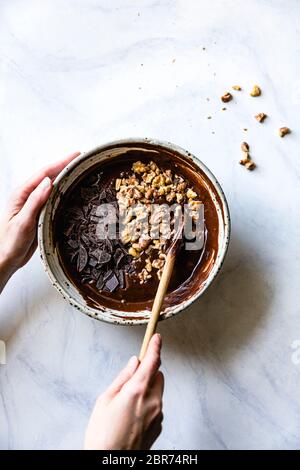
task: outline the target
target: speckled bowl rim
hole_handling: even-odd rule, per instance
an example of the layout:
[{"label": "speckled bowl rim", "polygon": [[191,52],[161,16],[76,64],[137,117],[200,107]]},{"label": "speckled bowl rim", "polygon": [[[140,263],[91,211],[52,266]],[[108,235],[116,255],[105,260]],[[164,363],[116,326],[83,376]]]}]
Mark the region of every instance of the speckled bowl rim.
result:
[{"label": "speckled bowl rim", "polygon": [[[202,288],[189,299],[177,306],[171,307],[161,314],[160,321],[170,318],[182,312],[202,296],[207,289],[213,282],[221,269],[228,249],[231,232],[231,222],[228,204],[224,193],[221,186],[216,178],[203,162],[190,152],[177,145],[170,142],[151,138],[135,138],[131,137],[112,141],[96,147],[79,155],[62,170],[53,183],[54,191],[58,189],[60,182],[76,168],[82,161],[116,146],[137,145],[147,145],[161,147],[169,151],[177,153],[188,159],[191,159],[204,173],[208,177],[221,201],[223,216],[224,231],[222,248],[213,267],[214,273],[202,284]],[[70,295],[63,285],[58,281],[54,275],[48,262],[48,256],[45,250],[44,233],[43,227],[46,214],[48,210],[52,211],[51,204],[52,199],[51,195],[41,212],[38,223],[38,242],[41,258],[46,272],[52,284],[69,304],[91,318],[114,324],[125,325],[137,325],[146,324],[149,319],[149,312],[147,312],[148,317],[142,318],[131,318],[121,317],[122,313],[127,316],[130,313],[111,309],[105,309],[111,314],[115,314],[116,318],[107,317],[102,310],[98,310],[91,307],[82,305]],[[145,310],[140,314],[145,315]]]}]

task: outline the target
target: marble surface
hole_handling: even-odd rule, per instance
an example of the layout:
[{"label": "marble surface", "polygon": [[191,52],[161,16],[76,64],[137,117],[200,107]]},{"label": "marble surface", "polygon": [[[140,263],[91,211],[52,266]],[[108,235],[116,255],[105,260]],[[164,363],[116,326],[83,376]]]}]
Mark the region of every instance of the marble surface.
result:
[{"label": "marble surface", "polygon": [[[296,0],[255,0],[242,2],[235,0],[139,0],[26,0],[3,0],[0,4],[0,196],[2,209],[13,187],[46,162],[76,150],[82,151],[112,139],[133,136],[148,136],[173,141],[199,156],[215,174],[225,190],[232,214],[232,241],[226,262],[219,278],[199,302],[183,314],[160,325],[164,343],[162,368],[166,378],[164,431],[155,445],[155,449],[291,449],[300,447],[300,342],[299,273],[300,205],[299,115],[300,93],[299,66],[300,3]],[[138,352],[144,328],[112,326],[87,318],[67,305],[51,285],[36,254],[27,266],[12,278],[0,298],[0,339],[6,341],[7,365],[0,365],[0,449],[50,449],[81,448],[86,423],[95,398],[109,383],[130,355]],[[258,168],[252,174],[239,165],[240,142],[247,139]],[[220,96],[235,83],[243,86],[223,112]],[[261,98],[251,98],[248,91],[255,82],[264,90]],[[277,128],[288,125],[294,132],[282,140],[277,136]],[[270,116],[263,125],[256,122],[252,115],[264,111]]]}]

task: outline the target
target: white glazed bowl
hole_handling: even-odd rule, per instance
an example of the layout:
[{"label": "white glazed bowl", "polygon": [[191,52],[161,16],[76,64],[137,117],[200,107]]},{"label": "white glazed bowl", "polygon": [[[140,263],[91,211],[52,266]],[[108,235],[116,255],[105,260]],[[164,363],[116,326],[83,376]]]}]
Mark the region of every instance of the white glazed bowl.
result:
[{"label": "white glazed bowl", "polygon": [[142,324],[147,322],[149,318],[149,311],[127,312],[104,307],[97,309],[88,305],[76,287],[66,276],[61,266],[53,238],[53,222],[56,210],[62,196],[76,179],[84,172],[97,163],[118,157],[124,150],[141,148],[145,151],[145,147],[151,149],[162,148],[179,156],[192,161],[209,180],[214,190],[210,192],[217,211],[219,222],[219,230],[218,251],[216,260],[206,280],[199,286],[199,290],[188,299],[163,311],[160,318],[161,320],[169,318],[183,310],[200,297],[215,278],[222,266],[228,247],[230,235],[230,216],[225,196],[217,180],[206,166],[198,159],[185,150],[171,143],[145,138],[129,138],[108,143],[82,154],[74,160],[57,176],[52,193],[41,213],[38,226],[38,241],[42,260],[46,271],[53,285],[70,304],[85,314],[99,320],[117,324]]}]

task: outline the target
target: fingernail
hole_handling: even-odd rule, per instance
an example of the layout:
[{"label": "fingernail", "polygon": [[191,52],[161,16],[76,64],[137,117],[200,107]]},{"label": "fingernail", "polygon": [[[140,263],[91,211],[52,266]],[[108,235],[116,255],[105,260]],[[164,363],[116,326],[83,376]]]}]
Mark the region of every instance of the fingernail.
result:
[{"label": "fingernail", "polygon": [[45,189],[49,187],[51,183],[51,180],[48,176],[46,177],[41,181],[40,186],[43,189]]},{"label": "fingernail", "polygon": [[157,346],[161,346],[162,344],[162,338],[160,334],[158,333],[155,334],[156,338],[155,339],[157,344],[159,345]]}]

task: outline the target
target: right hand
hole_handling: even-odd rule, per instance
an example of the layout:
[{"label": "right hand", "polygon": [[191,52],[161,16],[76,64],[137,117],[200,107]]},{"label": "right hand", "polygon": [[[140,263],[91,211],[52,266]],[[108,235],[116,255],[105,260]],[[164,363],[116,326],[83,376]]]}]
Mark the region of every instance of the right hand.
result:
[{"label": "right hand", "polygon": [[145,357],[141,363],[135,356],[130,359],[127,365],[107,390],[98,398],[86,431],[85,442],[85,450],[149,450],[161,432],[162,426],[162,398],[164,386],[164,378],[162,373],[158,370],[160,366],[161,336],[156,333],[151,340]]}]

